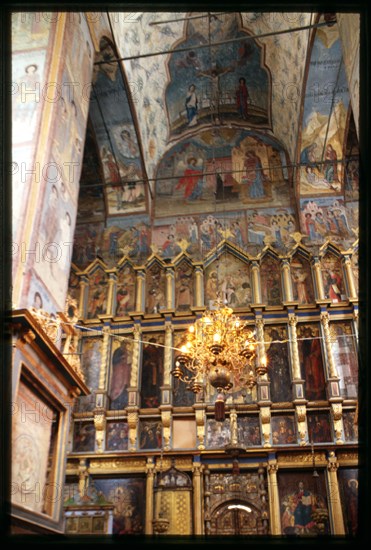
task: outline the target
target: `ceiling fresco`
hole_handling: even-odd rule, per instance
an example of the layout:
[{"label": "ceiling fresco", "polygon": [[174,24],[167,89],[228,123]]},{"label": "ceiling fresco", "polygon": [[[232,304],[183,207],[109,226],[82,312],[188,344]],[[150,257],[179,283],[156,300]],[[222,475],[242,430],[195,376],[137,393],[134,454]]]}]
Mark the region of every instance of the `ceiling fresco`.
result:
[{"label": "ceiling fresco", "polygon": [[107,216],[118,216],[136,213],[142,213],[146,211],[146,187],[144,183],[144,174],[137,137],[133,122],[133,117],[129,101],[127,87],[124,82],[122,74],[116,62],[110,63],[116,56],[110,43],[102,38],[100,53],[96,61],[106,61],[107,63],[95,66],[91,95],[89,116],[95,135],[100,157],[103,173],[106,212]]},{"label": "ceiling fresco", "polygon": [[[171,54],[168,67],[170,81],[166,89],[166,105],[168,114],[169,138],[207,124],[227,124],[232,121],[251,126],[270,127],[270,73],[262,65],[264,61],[264,53],[253,39],[247,39],[249,35],[239,29],[240,17],[235,14],[223,14],[210,17],[206,28],[207,32],[205,37],[205,23],[203,19],[190,20],[187,26],[187,38],[175,47],[182,51]],[[210,47],[208,36],[212,37],[211,42],[224,42],[219,46]]]},{"label": "ceiling fresco", "polygon": [[272,202],[277,206],[286,206],[290,204],[287,163],[284,150],[272,137],[248,131],[224,128],[226,129],[206,130],[191,138],[183,140],[166,153],[160,164],[156,181],[155,210],[157,217],[173,214],[189,214],[237,209],[244,205],[265,206]]},{"label": "ceiling fresco", "polygon": [[338,32],[334,27],[318,29],[314,42],[309,67],[303,114],[300,161],[302,165],[300,171],[300,191],[301,195],[327,194],[333,191],[338,192],[342,191],[342,174],[343,166],[336,161],[342,159],[347,117],[349,102],[349,93]]},{"label": "ceiling fresco", "polygon": [[[358,216],[358,149],[357,126],[351,114],[347,79],[347,61],[342,55],[339,27],[333,14],[285,13],[136,13],[130,22],[111,16],[113,32],[112,42],[103,38],[94,73],[90,109],[90,119],[81,184],[79,225],[102,221],[96,237],[98,255],[112,264],[125,253],[135,264],[154,253],[163,258],[174,258],[182,251],[200,259],[224,238],[250,254],[256,254],[268,244],[280,251],[291,245],[295,232],[301,232],[304,245],[318,247],[327,239],[348,247],[357,236]],[[83,244],[86,232],[81,226],[76,233],[77,245]],[[316,24],[320,27],[310,30],[305,27]]]},{"label": "ceiling fresco", "polygon": [[[267,14],[261,13],[225,14],[189,13],[138,13],[135,22],[131,26],[112,15],[113,28],[117,44],[124,57],[123,65],[128,79],[139,124],[142,129],[143,148],[148,154],[146,166],[148,177],[153,179],[158,161],[171,144],[170,138],[195,129],[201,124],[211,123],[216,117],[210,108],[208,116],[205,110],[196,118],[197,123],[190,127],[185,103],[192,84],[196,87],[199,111],[205,108],[212,96],[211,73],[215,69],[221,105],[224,111],[225,123],[232,122],[237,124],[244,120],[245,126],[270,125],[270,116],[274,134],[286,148],[291,158],[295,155],[300,111],[302,81],[304,73],[308,43],[308,30],[278,34],[255,39],[243,39],[247,36],[265,35],[295,28],[309,24],[311,15],[304,13],[286,13]],[[240,78],[245,78],[250,97],[247,107],[247,120],[241,119],[236,94]],[[241,36],[240,40],[217,47],[209,47],[209,28],[212,43]],[[177,53],[157,53],[184,48],[186,43],[193,49]],[[186,16],[199,18],[186,21]],[[255,115],[259,112],[259,117],[253,117],[255,104]],[[272,100],[271,115],[269,105]]]}]

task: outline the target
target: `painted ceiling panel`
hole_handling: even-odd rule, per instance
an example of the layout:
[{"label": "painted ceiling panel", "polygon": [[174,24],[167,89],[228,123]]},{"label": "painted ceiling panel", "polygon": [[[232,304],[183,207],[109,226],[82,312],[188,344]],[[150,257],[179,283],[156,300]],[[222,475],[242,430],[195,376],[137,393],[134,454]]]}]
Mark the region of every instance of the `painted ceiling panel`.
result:
[{"label": "painted ceiling panel", "polygon": [[[252,40],[234,41],[219,47],[209,48],[209,40],[216,42],[247,34],[257,35],[290,29],[309,24],[311,14],[241,14],[245,33],[238,29],[238,23],[241,19],[240,14],[216,14],[209,19],[206,12],[201,19],[173,22],[196,14],[176,13],[148,13],[137,16],[137,21],[129,26],[122,20],[112,18],[113,30],[120,54],[125,57],[142,56],[124,62],[141,130],[144,150],[148,152],[147,175],[153,179],[157,162],[170,146],[169,139],[187,127],[185,100],[190,84],[195,84],[200,96],[198,109],[202,110],[203,91],[205,96],[204,107],[212,94],[211,75],[213,69],[217,70],[222,90],[228,97],[228,90],[233,90],[234,97],[239,77],[245,77],[247,86],[252,88],[251,99],[253,104],[260,104],[266,114],[265,123],[269,122],[270,114],[267,110],[267,91],[268,71],[264,73],[258,61],[258,45]],[[294,157],[298,131],[301,85],[306,58],[308,30],[282,34],[259,39],[259,43],[267,46],[264,54],[267,67],[272,75],[272,93],[273,133],[286,147],[291,158]],[[174,55],[170,61],[170,55],[153,55],[153,53],[184,47],[184,40],[190,49]],[[152,24],[165,20],[164,24]],[[166,115],[168,109],[170,124]],[[177,77],[173,77],[176,67]],[[252,118],[249,125],[254,126]],[[231,102],[235,105],[235,96]]]}]

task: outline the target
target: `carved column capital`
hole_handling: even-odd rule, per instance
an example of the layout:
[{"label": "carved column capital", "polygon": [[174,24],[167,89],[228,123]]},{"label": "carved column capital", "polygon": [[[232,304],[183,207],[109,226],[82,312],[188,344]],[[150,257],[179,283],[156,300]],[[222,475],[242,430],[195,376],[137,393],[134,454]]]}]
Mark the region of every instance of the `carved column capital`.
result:
[{"label": "carved column capital", "polygon": [[288,316],[288,322],[290,327],[296,327],[298,322],[298,319],[296,315],[292,313],[289,313]]},{"label": "carved column capital", "polygon": [[278,465],[277,461],[273,462],[269,462],[267,466],[267,470],[269,475],[272,476],[276,475],[278,471]]}]

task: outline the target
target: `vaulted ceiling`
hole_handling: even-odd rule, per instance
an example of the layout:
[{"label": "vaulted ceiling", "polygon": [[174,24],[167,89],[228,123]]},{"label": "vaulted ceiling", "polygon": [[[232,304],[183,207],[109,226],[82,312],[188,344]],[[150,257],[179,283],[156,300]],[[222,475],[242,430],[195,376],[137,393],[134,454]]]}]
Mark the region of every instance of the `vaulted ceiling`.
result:
[{"label": "vaulted ceiling", "polygon": [[[346,201],[350,209],[346,232],[339,239],[354,237],[358,212],[352,202],[358,198],[357,182],[346,185],[344,155],[357,153],[356,124],[351,115],[349,57],[346,53],[358,41],[356,36],[349,38],[346,51],[342,46],[340,32],[342,21],[336,14],[302,13],[209,13],[152,12],[138,13],[131,19],[109,14],[112,34],[100,38],[100,53],[96,56],[81,184],[79,223],[98,222],[121,229],[141,223],[152,230],[151,248],[154,252],[164,245],[159,237],[173,231],[179,217],[201,227],[205,216],[222,212],[228,218],[243,210],[245,230],[255,231],[258,241],[274,233],[272,226],[278,220],[284,234],[299,230],[316,242],[307,221],[319,212],[330,222],[335,208],[343,214]],[[252,186],[250,179],[253,164],[259,175]],[[335,164],[329,172],[329,161]]]}]

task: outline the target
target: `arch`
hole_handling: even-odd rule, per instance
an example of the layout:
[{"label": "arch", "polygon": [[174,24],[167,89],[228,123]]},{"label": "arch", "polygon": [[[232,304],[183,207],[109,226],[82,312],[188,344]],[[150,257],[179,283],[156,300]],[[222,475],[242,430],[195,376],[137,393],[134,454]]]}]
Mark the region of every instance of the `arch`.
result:
[{"label": "arch", "polygon": [[210,535],[247,535],[260,534],[262,531],[262,513],[257,507],[248,500],[238,498],[225,501],[215,507],[211,514],[210,520],[211,530]]}]

